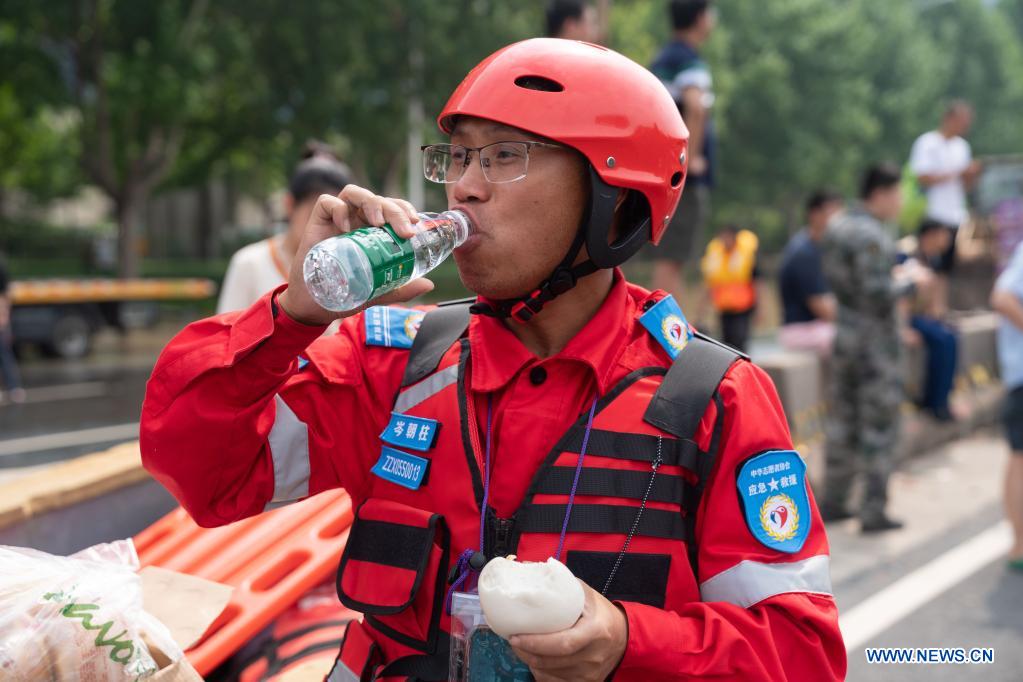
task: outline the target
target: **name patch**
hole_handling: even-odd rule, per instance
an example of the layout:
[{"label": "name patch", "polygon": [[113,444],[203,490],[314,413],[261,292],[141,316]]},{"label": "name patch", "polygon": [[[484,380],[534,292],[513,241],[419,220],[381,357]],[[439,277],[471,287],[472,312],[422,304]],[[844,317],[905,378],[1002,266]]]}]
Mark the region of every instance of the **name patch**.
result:
[{"label": "name patch", "polygon": [[383,446],[380,458],[373,468],[372,473],[383,479],[416,491],[421,485],[427,473],[429,460],[385,446]]},{"label": "name patch", "polygon": [[435,420],[392,412],[390,421],[380,436],[381,440],[392,445],[425,452],[434,446],[439,429],[439,423]]}]

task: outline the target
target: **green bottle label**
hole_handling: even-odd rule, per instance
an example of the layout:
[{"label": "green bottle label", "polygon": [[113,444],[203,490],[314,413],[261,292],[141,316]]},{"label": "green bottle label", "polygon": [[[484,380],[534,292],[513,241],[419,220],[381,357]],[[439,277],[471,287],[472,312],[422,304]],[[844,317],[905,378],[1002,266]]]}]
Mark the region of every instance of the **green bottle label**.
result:
[{"label": "green bottle label", "polygon": [[375,298],[403,285],[410,280],[415,266],[415,253],[410,241],[397,236],[393,229],[388,223],[381,227],[366,227],[355,230],[346,235],[355,242],[368,258],[373,274],[373,292],[370,298]]}]

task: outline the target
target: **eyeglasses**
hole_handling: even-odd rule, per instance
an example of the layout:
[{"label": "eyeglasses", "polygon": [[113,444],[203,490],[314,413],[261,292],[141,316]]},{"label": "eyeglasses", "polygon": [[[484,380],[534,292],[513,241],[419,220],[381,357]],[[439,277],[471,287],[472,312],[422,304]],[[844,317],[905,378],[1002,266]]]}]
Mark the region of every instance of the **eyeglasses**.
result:
[{"label": "eyeglasses", "polygon": [[436,183],[448,184],[456,182],[462,177],[471,162],[472,153],[476,153],[485,178],[492,184],[513,182],[524,178],[527,174],[530,150],[535,147],[542,147],[560,149],[561,145],[532,141],[501,141],[475,148],[449,144],[436,144],[423,146],[423,169],[426,179]]}]

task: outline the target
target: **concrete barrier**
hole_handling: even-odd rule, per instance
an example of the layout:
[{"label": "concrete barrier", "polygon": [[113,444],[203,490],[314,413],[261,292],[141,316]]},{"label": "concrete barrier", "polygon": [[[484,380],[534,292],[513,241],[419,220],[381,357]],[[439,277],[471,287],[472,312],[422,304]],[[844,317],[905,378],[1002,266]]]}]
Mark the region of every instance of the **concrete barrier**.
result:
[{"label": "concrete barrier", "polygon": [[0,544],[31,547],[55,554],[66,555],[94,544],[133,536],[173,509],[177,504],[173,497],[142,468],[137,441],[102,452],[51,465],[0,485]]},{"label": "concrete barrier", "polygon": [[976,313],[959,317],[954,324],[959,333],[959,366],[973,386],[989,384],[999,376],[997,357],[997,340],[998,316],[993,313]]},{"label": "concrete barrier", "polygon": [[[904,359],[904,374],[907,396],[902,408],[904,416],[898,454],[901,459],[924,452],[996,420],[1003,391],[998,379],[996,348],[997,316],[991,313],[962,314],[951,322],[959,337],[959,357],[952,402],[964,417],[955,423],[940,423],[919,412],[912,401],[922,392],[925,368],[925,358],[923,349],[909,349]],[[797,450],[807,459],[811,480],[814,486],[820,487],[824,470],[824,446],[827,412],[826,362],[809,353],[776,351],[752,358],[769,374],[777,387]]]},{"label": "concrete barrier", "polygon": [[770,376],[776,387],[784,408],[795,448],[807,461],[809,475],[814,486],[818,486],[817,475],[824,470],[823,448],[827,407],[825,386],[826,376],[826,365],[811,353],[780,351],[764,357],[754,359]]}]

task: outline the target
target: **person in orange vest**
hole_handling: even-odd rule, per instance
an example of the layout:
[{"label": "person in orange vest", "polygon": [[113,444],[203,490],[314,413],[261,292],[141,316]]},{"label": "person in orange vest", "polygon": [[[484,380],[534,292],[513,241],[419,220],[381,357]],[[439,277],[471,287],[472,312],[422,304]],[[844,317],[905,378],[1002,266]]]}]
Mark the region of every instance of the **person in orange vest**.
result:
[{"label": "person in orange vest", "polygon": [[[842,680],[847,659],[830,582],[828,540],[773,384],[747,357],[692,329],[673,297],[628,283],[619,266],[667,229],[685,183],[687,132],[674,102],[654,75],[615,51],[577,41],[537,38],[504,47],[471,70],[437,117],[445,141],[424,148],[424,175],[446,188],[448,208],[467,213],[473,233],[453,254],[462,282],[477,295],[471,300],[411,309],[392,305],[427,292],[431,283],[416,279],[357,313],[331,313],[315,303],[303,280],[302,258],[316,242],[362,226],[390,224],[400,237],[412,237],[416,206],[353,186],[317,201],[287,282],[246,309],[193,323],[167,344],[148,384],[141,422],[142,461],[202,526],[222,525],[343,485],[357,509],[337,575],[338,598],[365,618],[349,625],[329,681],[447,680],[468,665],[471,679],[503,669],[545,681],[729,679],[758,680]],[[519,633],[499,642],[485,630],[472,630],[469,649],[451,623],[486,562],[512,553],[524,561],[560,560],[580,579],[585,598],[582,616],[571,627],[549,634]],[[338,334],[320,338],[327,324],[344,317]]]},{"label": "person in orange vest", "polygon": [[757,236],[749,230],[740,230],[736,225],[726,224],[719,231],[719,235],[711,240],[701,261],[701,271],[713,306],[719,315],[722,340],[734,348],[746,351],[754,315],[758,300],[757,282],[759,275],[757,264],[758,244]]}]

